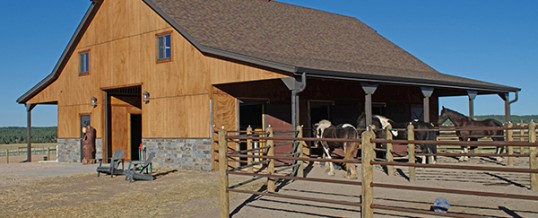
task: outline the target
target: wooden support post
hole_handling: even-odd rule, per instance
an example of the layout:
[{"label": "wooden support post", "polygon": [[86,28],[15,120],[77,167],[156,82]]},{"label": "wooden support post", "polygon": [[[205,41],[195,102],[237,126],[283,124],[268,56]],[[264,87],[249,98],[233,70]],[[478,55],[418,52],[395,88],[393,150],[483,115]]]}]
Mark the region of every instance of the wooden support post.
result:
[{"label": "wooden support post", "polygon": [[[407,147],[408,149],[408,162],[413,164],[416,162],[415,153],[415,144],[410,143],[409,142]],[[416,180],[416,171],[415,167],[410,166],[409,169],[409,181],[411,182],[415,182]],[[414,126],[410,123],[407,128],[408,134],[408,140],[413,141],[411,140],[415,140],[414,133]]]},{"label": "wooden support post", "polygon": [[218,155],[219,159],[220,185],[220,218],[229,218],[229,196],[228,185],[229,181],[227,172],[228,166],[227,154],[228,148],[226,140],[226,130],[220,130],[218,134],[219,151]]},{"label": "wooden support post", "polygon": [[50,152],[50,148],[48,146],[47,149],[47,156],[48,160],[51,160]]},{"label": "wooden support post", "polygon": [[[393,144],[391,143],[386,143],[386,161],[389,162],[393,162]],[[393,139],[391,131],[392,131],[392,128],[390,127],[388,128],[386,128],[386,140],[391,140]],[[394,166],[390,165],[387,165],[386,167],[388,176],[392,176],[394,173]]]},{"label": "wooden support post", "polygon": [[6,163],[9,164],[9,149],[6,149]]},{"label": "wooden support post", "polygon": [[[297,140],[296,143],[298,143],[297,146],[298,157],[303,158],[304,156],[303,150],[304,148],[305,142],[301,140]],[[300,177],[304,177],[305,162],[300,160],[296,163],[298,163],[298,167],[297,176]],[[303,137],[303,126],[299,125],[298,125],[296,129],[297,133],[297,138],[302,139]]]},{"label": "wooden support post", "polygon": [[[253,151],[251,151],[253,148],[253,144],[252,139],[247,139],[247,150],[249,150],[247,153],[247,155],[253,155]],[[254,167],[252,166],[253,160],[253,158],[249,157],[247,159],[247,163],[250,167],[248,169],[249,172],[252,173],[254,172]],[[247,137],[252,137],[252,127],[249,125],[247,129]]]},{"label": "wooden support post", "polygon": [[[536,147],[529,147],[529,161],[530,169],[538,169],[537,155],[538,151],[537,153],[538,148]],[[529,142],[531,143],[535,143],[536,141],[536,125],[537,124],[532,121],[528,124],[529,138]],[[531,186],[531,190],[536,191],[538,191],[538,174],[536,173],[531,173],[530,176]]]},{"label": "wooden support post", "polygon": [[[513,142],[513,128],[512,130],[513,125],[510,121],[507,125],[506,134],[506,141],[509,142]],[[507,161],[507,165],[509,166],[513,166],[514,164],[514,158],[513,156],[509,156]],[[509,155],[513,155],[514,154],[514,150],[513,146],[509,145],[507,145],[507,152]]]},{"label": "wooden support post", "polygon": [[376,144],[370,141],[375,138],[375,134],[371,128],[368,130],[363,132],[361,136],[362,140],[362,147],[361,152],[362,160],[361,164],[362,172],[362,185],[361,202],[362,206],[361,211],[361,218],[369,218],[373,217],[374,212],[371,206],[373,203],[374,196],[373,195],[373,189],[372,185],[373,181],[373,166],[371,163],[374,159],[375,153],[374,149]]},{"label": "wooden support post", "polygon": [[[268,177],[267,184],[267,188],[268,192],[275,192],[276,188],[275,182],[275,178]],[[275,173],[275,160],[276,159],[273,158],[269,159],[269,162],[267,170],[269,175],[274,175]],[[267,146],[269,146],[268,153],[267,151],[267,156],[274,157],[275,154],[274,149],[274,142],[271,138],[270,140],[267,140]],[[273,131],[271,127],[267,127],[267,137],[269,137],[269,138],[273,137]]]}]

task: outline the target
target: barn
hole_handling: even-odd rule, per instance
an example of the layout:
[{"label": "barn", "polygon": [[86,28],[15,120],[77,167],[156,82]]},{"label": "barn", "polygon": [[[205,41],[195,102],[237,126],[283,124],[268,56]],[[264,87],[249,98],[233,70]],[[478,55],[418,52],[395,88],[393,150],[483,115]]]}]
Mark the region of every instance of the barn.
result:
[{"label": "barn", "polygon": [[[28,127],[31,127],[32,109],[39,104],[55,104],[58,109],[58,160],[64,162],[80,162],[82,158],[81,149],[81,126],[90,124],[97,129],[97,158],[109,158],[115,149],[123,149],[127,160],[138,160],[140,145],[156,152],[155,165],[168,167],[209,171],[215,168],[215,146],[212,142],[214,130],[221,127],[231,130],[243,129],[250,125],[254,128],[263,128],[269,125],[288,130],[299,124],[309,126],[325,117],[336,123],[353,122],[364,111],[370,120],[372,113],[385,115],[397,121],[408,121],[415,118],[433,121],[437,115],[439,98],[449,96],[469,96],[469,114],[473,111],[473,100],[476,95],[498,94],[504,102],[507,116],[510,112],[510,104],[516,101],[519,88],[443,74],[434,69],[379,34],[373,29],[355,18],[273,1],[232,0],[222,1],[190,0],[93,0],[91,5],[50,75],[18,98],[17,102],[26,106]],[[511,101],[509,93],[515,94],[516,98]]]}]

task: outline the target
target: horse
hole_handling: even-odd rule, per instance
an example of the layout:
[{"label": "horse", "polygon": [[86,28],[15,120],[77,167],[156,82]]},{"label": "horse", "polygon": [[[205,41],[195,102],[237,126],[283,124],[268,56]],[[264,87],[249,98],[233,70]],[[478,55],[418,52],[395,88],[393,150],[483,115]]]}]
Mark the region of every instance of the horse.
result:
[{"label": "horse", "polygon": [[[389,127],[401,129],[399,130],[390,130],[394,140],[395,139],[399,139],[406,140],[408,135],[407,132],[407,126],[411,123],[415,129],[433,129],[430,131],[414,131],[415,140],[428,140],[435,141],[437,138],[437,132],[433,130],[435,128],[432,123],[427,123],[423,121],[419,120],[414,120],[408,123],[398,123],[386,117],[379,115],[372,115],[372,122],[377,138],[386,138],[386,131],[379,131],[385,129]],[[423,154],[437,154],[437,145],[433,144],[416,144],[420,147]],[[357,129],[364,129],[366,126],[365,115],[366,114],[362,113],[357,120]],[[438,157],[434,156],[432,163],[436,162],[437,158]],[[422,163],[426,163],[425,155],[422,159]]]},{"label": "horse", "polygon": [[[322,120],[314,125],[315,134],[317,138],[335,138],[357,140],[360,138],[358,132],[354,126],[350,124],[341,124],[334,127],[331,122],[327,120]],[[336,148],[344,148],[344,160],[349,160],[353,158],[353,153],[359,146],[359,142],[336,142],[320,141],[322,145],[324,152],[325,158],[332,159],[331,154]],[[357,179],[355,164],[351,163],[345,163],[347,174],[345,175],[351,179]],[[328,175],[334,176],[334,162],[329,162],[330,169]]]},{"label": "horse", "polygon": [[[487,119],[482,121],[478,121],[470,118],[460,113],[450,109],[446,108],[443,106],[440,114],[438,122],[440,127],[446,120],[450,120],[456,128],[470,128],[493,127],[501,127],[504,125],[502,123],[496,120],[492,119]],[[490,137],[494,141],[504,141],[503,130],[456,130],[456,134],[460,141],[476,141],[480,138],[486,137]],[[504,152],[504,147],[500,146],[496,148],[496,153],[497,155]],[[460,156],[459,161],[466,161],[470,158],[467,156]],[[461,146],[463,154],[468,152],[467,146]],[[474,151],[478,146],[471,146],[471,152],[475,152]],[[496,157],[497,161],[502,161],[502,157]]]}]

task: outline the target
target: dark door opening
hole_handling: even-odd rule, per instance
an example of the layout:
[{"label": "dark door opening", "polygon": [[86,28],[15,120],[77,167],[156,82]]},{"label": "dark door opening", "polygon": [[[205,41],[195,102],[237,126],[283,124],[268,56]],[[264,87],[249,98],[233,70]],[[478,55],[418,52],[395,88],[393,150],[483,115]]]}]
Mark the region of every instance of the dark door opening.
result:
[{"label": "dark door opening", "polygon": [[[257,129],[263,129],[263,125],[264,103],[262,102],[241,102],[239,106],[239,130],[246,130],[250,126],[253,131]],[[247,150],[247,143],[240,143],[240,150]],[[258,143],[254,142],[253,147],[255,148],[260,147]],[[240,160],[245,161],[248,159],[246,158],[240,158]],[[241,165],[246,165],[246,162],[241,162],[240,166]]]},{"label": "dark door opening", "polygon": [[130,138],[131,160],[141,160],[141,155],[139,147],[142,142],[142,118],[141,114],[130,114]]},{"label": "dark door opening", "polygon": [[251,129],[263,128],[263,121],[262,117],[264,112],[264,105],[263,103],[255,102],[242,102],[241,104],[240,102],[239,115],[239,126],[240,130],[244,130],[248,128],[249,125],[253,128]]}]

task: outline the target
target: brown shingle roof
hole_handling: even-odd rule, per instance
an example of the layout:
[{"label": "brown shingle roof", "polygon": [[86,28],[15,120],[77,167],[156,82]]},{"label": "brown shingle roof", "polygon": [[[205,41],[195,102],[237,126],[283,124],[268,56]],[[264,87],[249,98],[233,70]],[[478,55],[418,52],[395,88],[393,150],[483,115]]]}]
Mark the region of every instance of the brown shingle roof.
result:
[{"label": "brown shingle roof", "polygon": [[273,1],[269,2],[254,0],[223,0],[219,1],[197,0],[147,0],[145,1],[176,27],[203,51],[213,49],[257,60],[289,66],[296,71],[304,71],[313,70],[324,76],[346,75],[358,79],[384,78],[391,79],[415,80],[436,86],[448,85],[473,89],[492,89],[498,91],[516,91],[520,89],[470,79],[442,74],[380,35],[374,30],[359,20],[355,18]]},{"label": "brown shingle roof", "polygon": [[[472,89],[487,92],[516,92],[518,88],[489,83],[440,73],[378,34],[371,28],[355,18],[325,12],[273,1],[269,2],[254,0],[144,0],[147,4],[204,53],[215,55],[295,73],[307,72],[309,76],[347,78],[368,81],[425,85],[463,89]],[[16,100],[20,103],[25,103],[31,98],[57,79],[69,57],[73,52],[101,5],[101,0],[93,0],[90,7],[55,67],[53,72]]]}]

